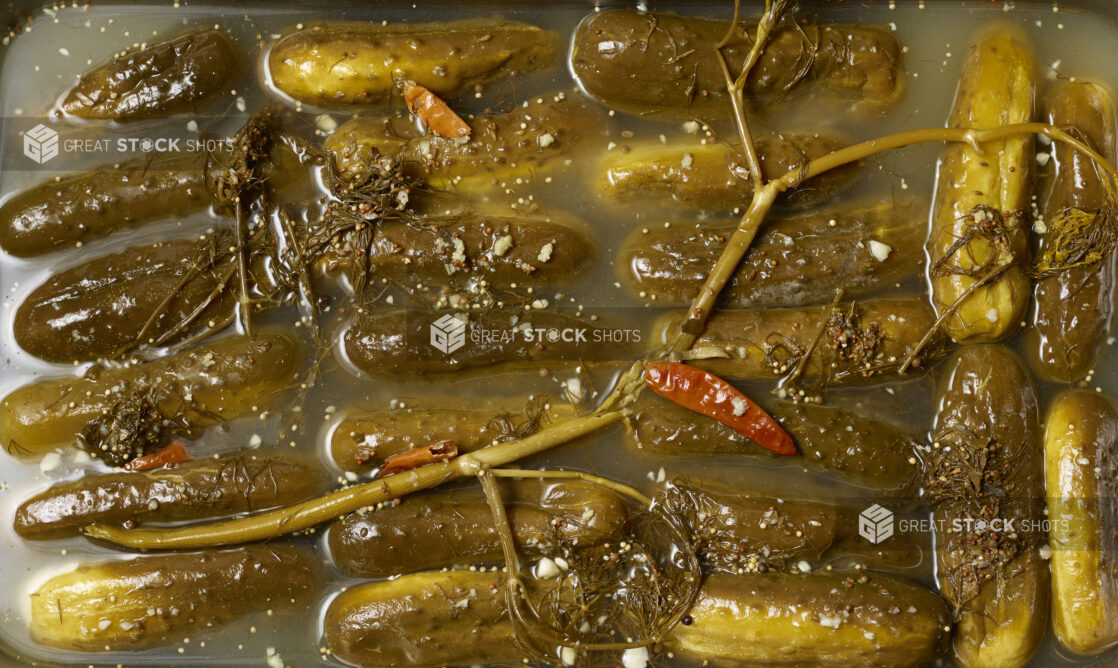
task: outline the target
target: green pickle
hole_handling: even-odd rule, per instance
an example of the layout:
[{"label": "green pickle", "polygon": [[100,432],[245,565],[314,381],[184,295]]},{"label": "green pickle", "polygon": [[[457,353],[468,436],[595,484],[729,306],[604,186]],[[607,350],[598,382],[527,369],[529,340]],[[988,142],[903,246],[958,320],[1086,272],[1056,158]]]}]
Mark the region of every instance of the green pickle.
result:
[{"label": "green pickle", "polygon": [[358,116],[340,125],[324,142],[323,146],[333,156],[340,176],[347,179],[368,168],[372,160],[388,157],[401,163],[405,174],[423,179],[427,187],[470,194],[501,192],[517,184],[516,180],[531,182],[569,166],[582,148],[600,132],[604,116],[589,104],[573,96],[559,93],[531,99],[504,112],[466,118],[472,133],[466,138],[444,138],[420,132],[411,116]]},{"label": "green pickle", "polygon": [[103,368],[95,367],[81,377],[44,380],[16,389],[0,401],[0,432],[3,436],[3,447],[11,454],[22,457],[41,456],[51,449],[72,444],[91,421],[131,403],[149,403],[166,418],[183,417],[191,428],[220,423],[267,409],[272,401],[291,387],[299,365],[299,349],[294,339],[285,334],[267,330],[251,340],[239,337],[230,337],[149,362]]},{"label": "green pickle", "polygon": [[[915,438],[886,422],[835,406],[773,401],[765,401],[764,407],[792,436],[802,457],[796,463],[830,472],[862,485],[885,489],[906,488],[916,477],[919,469],[909,461],[915,456]],[[707,455],[745,455],[776,458],[772,452],[715,420],[678,406],[657,402],[639,407],[628,419],[628,443],[649,453],[697,458]]]},{"label": "green pickle", "polygon": [[[948,143],[941,158],[928,245],[932,301],[938,315],[949,315],[942,326],[950,338],[961,343],[998,342],[1017,332],[1029,303],[1031,283],[1026,268],[1029,259],[1028,220],[1036,158],[1031,134],[1020,134],[984,144],[980,151],[965,142]],[[1036,80],[1034,50],[1023,27],[1007,21],[988,24],[978,32],[969,46],[953,108],[948,123],[949,127],[985,129],[1033,121]]]},{"label": "green pickle", "polygon": [[1114,482],[1118,477],[1118,406],[1111,398],[1090,390],[1068,390],[1051,402],[1046,418],[1044,438],[1046,487],[1048,498],[1049,541],[1051,546],[1052,610],[1054,635],[1064,647],[1078,654],[1097,654],[1118,644],[1118,506],[1115,502]]},{"label": "green pickle", "polygon": [[[87,361],[114,356],[141,345],[153,342],[191,316],[195,324],[184,329],[178,338],[194,333],[210,321],[219,320],[233,312],[234,299],[218,269],[208,265],[211,246],[187,238],[129,248],[90,260],[55,274],[31,293],[16,311],[13,328],[16,342],[28,353],[45,360],[55,362]],[[139,339],[146,326],[146,339]]]},{"label": "green pickle", "polygon": [[[830,303],[839,289],[848,298],[892,288],[899,282],[909,282],[918,275],[925,259],[920,247],[926,227],[927,203],[912,199],[904,199],[787,219],[775,219],[765,225],[721,293],[719,305],[729,308],[749,308]],[[654,299],[659,306],[689,306],[734,232],[734,226],[675,222],[669,228],[658,227],[632,232],[619,254],[617,264],[622,282],[629,292],[643,299]]]},{"label": "green pickle", "polygon": [[[685,210],[745,210],[753,196],[753,182],[745,168],[745,159],[735,145],[685,140],[668,142],[640,142],[607,152],[598,160],[593,175],[593,187],[604,204],[623,207],[650,200],[658,205],[669,205]],[[801,136],[792,134],[773,138],[760,138],[755,143],[764,176],[767,180],[776,179],[844,146],[843,142],[828,136]],[[850,186],[858,174],[858,164],[851,164],[828,171],[778,195],[775,204],[795,208],[809,207],[827,201]]]},{"label": "green pickle", "polygon": [[33,257],[97,239],[118,230],[140,226],[153,221],[202,211],[212,203],[202,156],[172,156],[132,160],[93,171],[46,182],[17,194],[0,205],[0,245],[7,253],[19,257]]},{"label": "green pickle", "polygon": [[817,562],[840,538],[840,523],[846,518],[836,506],[820,502],[778,499],[705,483],[700,484],[677,481],[668,485],[657,501],[669,515],[680,520],[687,529],[705,572],[752,573],[789,568],[798,561]]},{"label": "green pickle", "polygon": [[[724,75],[714,49],[730,28],[729,22],[655,12],[620,9],[593,13],[580,24],[573,38],[571,70],[587,93],[609,106],[636,114],[684,118],[703,117],[726,118],[731,112]],[[811,24],[779,25],[746,80],[745,95],[753,100],[773,100],[799,88],[815,89],[869,111],[882,110],[899,99],[904,87],[901,46],[886,29],[873,26]],[[734,77],[752,47],[756,25],[736,27],[724,51]]]},{"label": "green pickle", "polygon": [[305,464],[291,459],[262,453],[238,452],[194,460],[169,468],[140,472],[117,472],[86,475],[74,481],[56,484],[20,504],[15,514],[14,527],[17,534],[27,539],[51,539],[76,534],[82,526],[109,523],[158,523],[211,518],[293,504],[309,498],[324,487],[324,476]]},{"label": "green pickle", "polygon": [[[1114,214],[1106,210],[1109,193],[1107,179],[1089,157],[1057,142],[1052,148],[1056,171],[1046,180],[1047,190],[1043,202],[1044,234],[1038,234],[1037,268],[1044,273],[1070,260],[1076,264],[1041,277],[1035,282],[1033,324],[1026,333],[1032,366],[1042,377],[1061,382],[1075,381],[1089,374],[1109,334],[1114,286],[1115,256],[1113,242],[1090,243],[1096,235],[1103,236],[1103,227],[1115,224],[1105,219]],[[1059,126],[1073,126],[1077,135],[1113,163],[1118,152],[1114,99],[1106,89],[1092,83],[1065,83],[1057,88],[1048,105],[1048,123]]]},{"label": "green pickle", "polygon": [[[630,359],[633,347],[630,343],[610,338],[613,332],[607,327],[571,313],[548,311],[515,312],[491,310],[473,313],[441,312],[419,315],[405,311],[392,311],[363,315],[355,319],[343,335],[343,346],[348,361],[358,370],[368,375],[437,374],[503,365],[547,365],[568,362],[606,362]],[[464,327],[464,344],[445,351],[431,344],[431,326],[438,321],[444,329]],[[463,325],[444,320],[448,317]]]},{"label": "green pickle", "polygon": [[131,650],[181,643],[183,639],[216,630],[248,614],[309,604],[318,583],[313,562],[305,553],[281,546],[246,546],[229,551],[151,556],[82,565],[71,571],[49,579],[30,595],[30,636],[37,643],[62,649],[95,652]]},{"label": "green pickle", "polygon": [[325,23],[298,30],[282,38],[271,47],[267,60],[270,81],[278,90],[301,102],[322,106],[383,103],[396,92],[398,78],[411,80],[440,96],[457,95],[476,85],[555,64],[558,51],[558,35],[534,26],[514,21],[472,19],[439,23],[415,24],[380,24],[360,21]]},{"label": "green pickle", "polygon": [[[483,498],[462,494],[435,492],[410,496],[398,504],[345,517],[330,528],[328,542],[333,560],[344,572],[357,577],[376,578],[458,565],[497,562],[503,557],[491,510]],[[562,546],[588,546],[623,537],[627,522],[625,502],[614,493],[597,486],[579,482],[525,482],[510,485],[504,499],[518,553],[526,558],[558,554]]]},{"label": "green pickle", "polygon": [[[717,375],[734,379],[771,378],[783,376],[803,364],[802,381],[853,384],[902,379],[900,372],[906,357],[913,357],[909,372],[928,368],[938,354],[942,343],[935,334],[919,351],[916,347],[935,324],[934,312],[922,299],[904,298],[841,303],[833,307],[815,307],[792,309],[727,310],[714,312],[692,347],[694,358],[689,362]],[[654,341],[664,341],[680,330],[682,315],[662,317],[657,326]]]},{"label": "green pickle", "polygon": [[164,116],[194,110],[204,99],[220,92],[237,68],[237,55],[228,36],[216,30],[202,30],[188,33],[115,58],[110,62],[88,73],[67,93],[60,106],[65,113],[82,118],[121,120],[134,120]]},{"label": "green pickle", "polygon": [[429,667],[452,665],[519,663],[524,654],[514,641],[515,629],[504,604],[505,576],[498,572],[452,571],[428,572],[406,575],[385,581],[362,584],[348,588],[329,603],[324,620],[324,644],[336,659],[351,666],[395,668],[404,666]]},{"label": "green pickle", "polygon": [[850,573],[818,571],[808,575],[777,574],[713,575],[706,577],[698,598],[689,614],[690,624],[676,626],[664,640],[665,647],[693,660],[744,666],[798,666],[915,668],[929,664],[941,654],[949,643],[951,617],[940,597],[916,583],[882,573]]},{"label": "green pickle", "polygon": [[1044,460],[1040,440],[1037,399],[1031,381],[1015,354],[1001,345],[980,345],[963,347],[949,363],[939,396],[931,451],[926,462],[926,493],[933,507],[937,538],[937,577],[942,595],[954,607],[957,625],[953,642],[957,663],[968,668],[1010,668],[1026,665],[1040,646],[1048,625],[1049,593],[1049,567],[1039,554],[1046,537],[1041,526],[1044,508]]},{"label": "green pickle", "polygon": [[594,259],[594,248],[583,223],[561,214],[531,213],[515,216],[502,214],[490,215],[472,207],[470,211],[455,215],[428,216],[419,224],[408,222],[383,222],[373,230],[371,242],[358,248],[345,244],[331,249],[321,262],[329,271],[346,267],[356,252],[366,264],[370,280],[386,279],[410,285],[416,283],[440,285],[455,284],[481,279],[498,288],[512,284],[551,285],[575,281]]},{"label": "green pickle", "polygon": [[326,445],[327,455],[334,465],[344,471],[365,472],[382,465],[387,458],[412,449],[448,440],[454,442],[460,454],[535,432],[550,423],[572,414],[570,405],[540,396],[514,409],[501,408],[451,407],[440,401],[438,409],[417,407],[371,410],[356,408],[344,411],[344,416],[330,431]]}]

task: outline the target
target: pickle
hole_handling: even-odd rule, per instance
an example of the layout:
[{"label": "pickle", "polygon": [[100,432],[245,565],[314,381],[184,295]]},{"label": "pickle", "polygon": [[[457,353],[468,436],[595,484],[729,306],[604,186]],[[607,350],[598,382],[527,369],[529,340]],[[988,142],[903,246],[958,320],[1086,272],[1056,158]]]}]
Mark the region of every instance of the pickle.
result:
[{"label": "pickle", "polygon": [[[763,406],[792,436],[802,457],[797,463],[839,473],[851,481],[878,488],[895,488],[907,486],[914,478],[918,468],[909,463],[916,450],[913,437],[886,423],[835,406],[771,401]],[[652,453],[692,457],[721,454],[740,454],[773,458],[778,456],[716,420],[665,402],[657,402],[640,408],[628,418],[630,444]]]},{"label": "pickle", "polygon": [[[356,577],[385,577],[448,566],[494,562],[502,560],[502,551],[491,510],[486,501],[473,495],[436,492],[409,496],[399,504],[345,517],[331,527],[328,540],[332,558],[339,568]],[[534,557],[561,554],[563,546],[586,546],[620,538],[627,522],[626,505],[619,496],[599,486],[578,482],[549,483],[541,481],[509,485],[503,496],[519,554]]]},{"label": "pickle", "polygon": [[807,576],[776,573],[706,576],[687,623],[675,626],[664,640],[665,647],[692,660],[720,664],[758,666],[917,667],[932,663],[947,646],[950,636],[950,611],[935,593],[901,578],[873,572],[846,573],[818,571]]},{"label": "pickle", "polygon": [[467,139],[442,137],[421,133],[411,117],[357,117],[345,122],[324,141],[324,148],[333,155],[340,175],[348,178],[366,169],[378,156],[388,156],[403,163],[404,174],[423,179],[430,188],[475,193],[503,190],[517,178],[528,181],[567,165],[577,150],[599,134],[604,119],[584,101],[560,93],[524,102],[505,113],[483,115],[466,119],[472,131]]},{"label": "pickle", "polygon": [[1012,668],[1026,664],[1042,642],[1048,623],[1049,569],[1038,552],[1043,543],[1044,461],[1039,437],[1037,400],[1031,381],[1014,353],[1001,345],[965,346],[951,362],[940,395],[933,432],[933,446],[926,458],[926,493],[932,504],[937,535],[937,575],[942,595],[956,609],[955,653],[960,666]]},{"label": "pickle", "polygon": [[[13,324],[15,340],[27,352],[42,359],[55,362],[85,361],[114,356],[126,350],[157,339],[199,308],[194,321],[202,325],[232,312],[234,301],[232,293],[221,288],[223,281],[214,268],[204,268],[208,247],[194,240],[182,239],[133,247],[85,262],[56,274],[34,290],[17,310]],[[149,320],[157,313],[143,342],[139,338]],[[184,329],[183,334],[192,334],[197,327]],[[209,300],[211,293],[218,293],[217,299]]]},{"label": "pickle", "polygon": [[388,457],[411,449],[449,440],[454,441],[459,453],[470,452],[494,443],[527,435],[571,412],[569,406],[539,398],[516,410],[444,407],[436,409],[417,408],[352,411],[331,430],[327,445],[329,459],[343,471],[364,472],[380,466]]},{"label": "pickle", "polygon": [[762,572],[786,567],[797,560],[817,560],[838,540],[839,510],[833,505],[809,501],[783,500],[729,490],[707,483],[697,485],[673,481],[656,500],[669,515],[680,520],[688,531],[705,572],[718,571],[734,573],[747,572]]},{"label": "pickle", "polygon": [[[715,311],[709,318],[703,331],[691,348],[700,353],[690,363],[727,379],[776,378],[793,370],[803,355],[809,355],[801,379],[836,384],[898,379],[901,365],[935,323],[934,313],[922,299],[886,299],[840,304],[834,307]],[[927,345],[914,354],[910,370],[926,369],[943,347],[934,335]],[[657,325],[654,340],[667,341],[679,331],[682,316],[677,314],[662,319]]]},{"label": "pickle", "polygon": [[242,452],[193,460],[174,467],[141,472],[119,472],[87,475],[75,481],[57,484],[22,503],[16,511],[14,526],[16,533],[27,539],[47,539],[73,535],[83,526],[108,523],[165,522],[200,519],[254,511],[303,501],[319,491],[325,481],[317,471],[298,462],[280,457]]},{"label": "pickle", "polygon": [[[1029,246],[1027,229],[1035,159],[1031,134],[1022,134],[980,145],[980,152],[966,143],[949,143],[941,159],[928,246],[933,306],[940,315],[954,308],[943,327],[950,338],[963,344],[1004,340],[1018,329],[1029,301],[1030,281],[1027,272]],[[986,129],[1033,121],[1035,84],[1033,49],[1022,26],[1000,21],[981,30],[969,49],[948,127]]]},{"label": "pickle", "polygon": [[[421,374],[444,373],[504,364],[535,365],[556,362],[599,362],[631,359],[634,345],[614,338],[616,331],[572,314],[552,311],[507,312],[490,310],[470,313],[465,312],[437,311],[425,314],[402,311],[360,315],[343,334],[344,353],[351,364],[366,374]],[[438,346],[434,342],[438,334],[433,327],[442,331],[457,330],[464,321],[462,345],[454,348],[456,341],[447,334]]]},{"label": "pickle", "polygon": [[343,246],[332,250],[325,261],[345,263],[352,252],[360,253],[371,278],[393,280],[410,285],[415,283],[456,284],[481,278],[494,287],[504,287],[511,284],[554,285],[575,279],[594,257],[593,246],[583,224],[564,215],[524,214],[516,216],[493,216],[472,210],[461,215],[428,217],[420,224],[393,221],[378,224],[372,232],[372,242],[356,250]]},{"label": "pickle", "polygon": [[299,30],[283,38],[272,46],[268,58],[270,81],[277,89],[298,101],[321,106],[384,103],[395,93],[397,79],[409,79],[440,96],[454,96],[477,84],[551,65],[557,60],[559,41],[555,33],[519,22],[488,19],[474,19],[439,23],[382,25],[362,21],[326,23]]},{"label": "pickle", "polygon": [[299,365],[299,350],[295,341],[285,334],[264,331],[253,340],[231,337],[150,362],[107,368],[94,367],[82,377],[44,380],[17,389],[0,401],[0,434],[9,453],[21,456],[39,456],[56,447],[72,444],[87,425],[104,415],[121,410],[121,405],[136,401],[151,403],[164,418],[184,417],[191,428],[216,424],[266,409],[276,397],[291,386]]},{"label": "pickle", "polygon": [[507,613],[504,596],[506,574],[490,572],[446,571],[411,574],[390,580],[357,585],[346,589],[329,603],[324,618],[324,645],[342,663],[365,668],[383,667],[500,664],[519,662],[525,653],[515,641],[515,627]]},{"label": "pickle", "polygon": [[[669,143],[651,142],[634,144],[626,151],[616,150],[605,153],[594,169],[594,188],[604,201],[624,206],[647,201],[690,209],[717,210],[748,206],[753,193],[753,184],[737,147],[720,143],[704,143],[688,140]],[[824,156],[843,146],[842,142],[827,136],[787,135],[775,138],[757,140],[756,145],[765,179],[775,179],[805,166],[808,161]],[[808,207],[829,199],[850,185],[857,174],[858,164],[850,164],[826,172],[780,194],[776,199],[776,204],[789,207]]]},{"label": "pickle", "polygon": [[[586,92],[609,106],[636,114],[691,118],[697,116],[726,119],[732,113],[724,76],[714,48],[730,28],[728,22],[680,16],[669,13],[621,9],[592,14],[580,24],[573,38],[571,62],[573,74]],[[899,99],[904,86],[901,47],[887,30],[871,26],[796,24],[789,22],[777,26],[748,77],[744,95],[755,100],[773,100],[801,87],[820,90],[833,97],[850,100],[853,106],[877,110]],[[731,74],[736,77],[752,46],[757,27],[750,25],[736,31],[724,50]]]},{"label": "pickle", "polygon": [[[1114,248],[1086,247],[1075,251],[1084,253],[1085,263],[1059,270],[1056,274],[1039,278],[1036,283],[1033,325],[1027,332],[1030,361],[1038,373],[1052,380],[1067,382],[1082,378],[1091,370],[1107,337],[1111,319],[1115,264]],[[1107,181],[1089,157],[1061,143],[1055,143],[1051,149],[1055,159],[1055,172],[1049,181],[1042,209],[1047,228],[1039,237],[1038,269],[1045,270],[1046,259],[1056,260],[1074,232],[1060,222],[1064,216],[1087,215],[1095,217],[1080,234],[1089,239],[1107,222]],[[1049,105],[1048,123],[1061,127],[1074,126],[1077,135],[1113,164],[1116,158],[1115,105],[1110,94],[1100,86],[1088,83],[1067,83],[1060,86]]]},{"label": "pickle", "polygon": [[[890,287],[917,276],[925,258],[919,246],[926,229],[927,204],[911,198],[838,212],[812,214],[801,218],[773,221],[764,227],[720,295],[720,304],[731,309],[830,303],[839,289],[848,298]],[[652,228],[631,234],[618,258],[622,281],[631,293],[666,306],[691,305],[734,231],[734,226],[672,224],[671,228]]]},{"label": "pickle", "polygon": [[184,638],[211,631],[253,612],[290,607],[298,603],[307,604],[316,582],[311,560],[301,552],[277,545],[242,547],[232,551],[142,557],[124,561],[117,560],[80,566],[72,571],[51,578],[31,594],[30,632],[34,642],[62,649],[99,652],[137,649],[182,642]]},{"label": "pickle", "polygon": [[1051,560],[1053,625],[1056,637],[1063,646],[1079,654],[1096,654],[1118,643],[1118,508],[1114,496],[1114,480],[1118,479],[1118,408],[1111,399],[1091,391],[1073,390],[1060,395],[1050,406],[1045,425],[1045,468],[1047,481],[1049,536],[1052,552]]},{"label": "pickle", "polygon": [[62,100],[61,107],[65,113],[82,118],[126,120],[160,117],[192,110],[204,99],[217,93],[237,69],[237,57],[229,38],[215,29],[187,33],[128,54],[117,56],[110,62],[84,75]]},{"label": "pickle", "polygon": [[0,206],[0,244],[6,252],[18,257],[32,257],[105,236],[117,230],[139,226],[158,219],[185,215],[205,209],[213,202],[207,186],[203,158],[196,156],[173,156],[153,159],[143,158],[64,178],[59,181],[51,180],[17,194]]}]

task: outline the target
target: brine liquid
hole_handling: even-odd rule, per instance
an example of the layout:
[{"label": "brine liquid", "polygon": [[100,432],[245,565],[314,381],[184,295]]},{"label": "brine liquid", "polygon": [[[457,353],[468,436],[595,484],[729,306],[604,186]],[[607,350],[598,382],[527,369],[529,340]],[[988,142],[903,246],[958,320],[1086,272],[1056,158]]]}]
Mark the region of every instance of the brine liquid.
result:
[{"label": "brine liquid", "polygon": [[[181,7],[164,2],[41,11],[25,33],[5,41],[0,79],[0,116],[6,124],[0,136],[0,195],[5,197],[68,170],[85,169],[114,160],[113,154],[68,155],[33,170],[23,157],[19,130],[47,118],[58,96],[83,72],[134,44],[155,42],[192,26],[219,25],[237,36],[245,66],[224,97],[209,108],[251,111],[279,100],[262,82],[258,40],[270,41],[297,25],[328,19],[417,22],[493,15],[532,23],[570,35],[592,4],[531,3],[515,6],[472,3],[372,4],[359,8],[329,10],[292,3],[243,11],[231,5],[196,3]],[[971,32],[986,19],[1011,19],[1029,29],[1046,75],[1095,80],[1118,90],[1118,29],[1109,18],[1067,11],[1046,2],[932,2],[897,0],[866,7],[857,2],[818,11],[828,21],[887,25],[906,48],[907,87],[903,100],[883,119],[868,122],[827,112],[815,104],[786,105],[753,118],[755,132],[764,127],[785,131],[832,130],[862,140],[903,129],[944,125]],[[79,539],[28,543],[11,533],[13,512],[20,502],[53,483],[99,467],[69,451],[42,464],[0,456],[0,643],[11,655],[44,662],[108,665],[262,665],[270,648],[294,666],[336,665],[318,649],[323,602],[354,581],[326,565],[322,604],[309,610],[254,614],[221,630],[144,652],[86,655],[36,647],[27,634],[28,594],[45,579],[80,562],[122,557],[122,552]],[[529,394],[560,395],[562,383],[577,375],[573,366],[543,376],[538,369],[469,374],[439,379],[359,379],[328,359],[322,383],[313,388],[301,408],[307,417],[296,431],[282,430],[287,421],[280,406],[264,419],[246,419],[209,433],[191,449],[197,455],[242,448],[254,434],[283,451],[299,452],[331,468],[322,446],[327,433],[349,406],[434,405],[443,398],[469,399],[470,404],[523,402]],[[795,459],[778,463],[742,457],[657,458],[630,449],[616,427],[522,463],[529,467],[558,466],[588,470],[651,490],[655,479],[693,475],[787,498],[833,499],[859,510],[873,493],[802,469]],[[641,331],[645,342],[651,339],[651,322],[665,310],[632,297],[618,286],[613,259],[622,238],[634,228],[696,223],[682,215],[621,213],[599,209],[586,187],[586,161],[577,161],[547,183],[538,180],[524,193],[545,207],[563,208],[588,222],[598,246],[596,268],[565,293],[564,299]],[[141,241],[201,234],[219,222],[205,213],[177,220],[171,219],[28,262],[0,256],[0,395],[42,377],[80,373],[80,368],[45,364],[23,354],[13,342],[11,320],[17,306],[50,272]],[[892,420],[922,437],[930,427],[935,373],[920,379],[863,389],[832,391],[828,399]],[[890,192],[931,197],[940,145],[924,145],[886,154],[866,162],[866,177],[843,200]],[[500,101],[515,103],[556,91],[579,94],[565,66],[487,85],[477,110]],[[599,150],[634,139],[684,134],[680,123],[648,121],[617,113],[601,129]],[[138,122],[104,132],[76,128],[72,137],[159,137],[170,129],[190,137],[192,117]],[[1118,654],[1073,661],[1050,638],[1031,666],[1112,665]],[[1106,354],[1090,384],[1118,396],[1118,354]],[[934,586],[934,556],[924,547],[900,573]],[[733,5],[728,2],[715,5],[681,4],[680,13],[729,17]],[[304,109],[310,129],[343,122],[348,114]],[[211,118],[195,122],[218,135],[234,131],[241,120]],[[594,389],[604,394],[621,365],[593,369]],[[299,316],[293,308],[271,311],[264,319],[294,326]],[[319,533],[289,540],[311,544],[328,560]],[[760,394],[772,390],[772,382],[743,383],[746,392]],[[1041,385],[1042,401],[1063,388]],[[762,3],[746,1],[747,11],[757,12]],[[714,128],[732,136],[731,125]],[[896,291],[923,290],[910,284]],[[673,10],[671,2],[654,9]]]}]

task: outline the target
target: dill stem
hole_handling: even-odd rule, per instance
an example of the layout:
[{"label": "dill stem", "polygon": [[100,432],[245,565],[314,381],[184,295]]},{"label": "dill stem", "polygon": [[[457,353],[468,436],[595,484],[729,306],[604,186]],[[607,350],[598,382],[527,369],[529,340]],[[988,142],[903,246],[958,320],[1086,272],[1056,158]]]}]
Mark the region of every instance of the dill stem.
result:
[{"label": "dill stem", "polygon": [[251,338],[254,334],[251,312],[251,304],[248,292],[248,282],[247,255],[245,247],[245,233],[244,208],[239,194],[235,199],[235,209],[237,236],[237,254],[240,296],[239,303],[239,312],[244,333]]},{"label": "dill stem", "polygon": [[561,470],[545,470],[541,471],[526,469],[512,469],[494,468],[489,470],[493,476],[507,478],[554,479],[575,479],[601,486],[629,497],[646,507],[652,505],[652,499],[630,486],[604,477],[579,471]]},{"label": "dill stem", "polygon": [[705,281],[689,310],[680,332],[669,344],[669,352],[676,353],[689,349],[699,335],[723,288],[732,276],[741,260],[750,247],[758,229],[779,193],[792,186],[786,185],[783,179],[778,179],[755,191],[749,207]]},{"label": "dill stem", "polygon": [[188,327],[211,305],[222,296],[221,295],[236,269],[232,268],[222,276],[217,284],[211,291],[208,296],[178,323],[172,328],[160,336],[155,343],[161,345],[181,333]]},{"label": "dill stem", "polygon": [[195,276],[193,267],[180,278],[180,279],[155,308],[133,340],[114,353],[113,358],[119,357],[130,349],[142,345],[145,339],[157,320],[165,314],[170,305],[179,294]]},{"label": "dill stem", "polygon": [[744,91],[749,73],[758,61],[765,46],[772,28],[779,19],[780,9],[772,4],[772,0],[766,0],[766,9],[757,27],[754,42],[736,79],[731,76],[728,63],[723,50],[736,29],[740,12],[740,0],[734,0],[734,16],[726,33],[714,49],[727,86],[727,92],[731,102],[735,123],[738,130],[754,191],[760,190],[764,184],[759,155],[756,149],[744,105]]}]

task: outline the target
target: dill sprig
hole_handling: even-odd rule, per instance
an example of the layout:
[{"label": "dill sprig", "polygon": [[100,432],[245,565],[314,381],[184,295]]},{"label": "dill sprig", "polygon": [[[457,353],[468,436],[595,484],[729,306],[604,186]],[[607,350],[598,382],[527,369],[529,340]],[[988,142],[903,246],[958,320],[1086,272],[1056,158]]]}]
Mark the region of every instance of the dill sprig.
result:
[{"label": "dill sprig", "polygon": [[369,256],[374,248],[376,225],[389,220],[417,222],[409,206],[413,192],[421,186],[420,180],[407,175],[401,162],[389,157],[374,155],[357,170],[344,174],[339,169],[335,158],[331,153],[321,152],[315,156],[315,161],[326,169],[323,178],[334,200],[327,207],[322,219],[309,227],[305,248],[309,258],[333,258],[344,262],[346,275],[355,293],[362,294],[369,282]]}]

